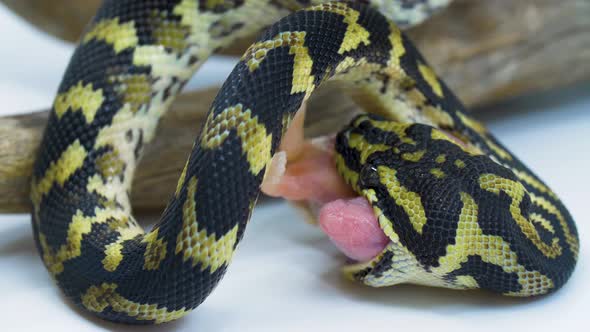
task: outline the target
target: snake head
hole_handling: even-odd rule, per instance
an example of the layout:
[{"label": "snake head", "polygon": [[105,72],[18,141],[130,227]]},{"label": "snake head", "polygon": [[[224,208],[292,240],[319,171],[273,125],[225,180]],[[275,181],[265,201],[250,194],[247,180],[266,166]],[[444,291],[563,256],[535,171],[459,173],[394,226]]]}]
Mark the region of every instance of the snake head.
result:
[{"label": "snake head", "polygon": [[[541,294],[552,287],[552,281],[541,271],[529,271],[523,261],[536,257],[558,257],[562,249],[553,228],[545,222],[536,223],[534,219],[542,215],[532,202],[531,197],[523,185],[512,171],[440,130],[423,124],[407,124],[389,121],[373,115],[361,115],[337,136],[337,168],[354,190],[369,201],[383,231],[390,240],[386,248],[372,260],[347,266],[344,273],[371,286],[385,286],[403,283],[410,283],[460,289],[485,288],[513,295]],[[531,250],[539,250],[543,255],[530,255]]]}]

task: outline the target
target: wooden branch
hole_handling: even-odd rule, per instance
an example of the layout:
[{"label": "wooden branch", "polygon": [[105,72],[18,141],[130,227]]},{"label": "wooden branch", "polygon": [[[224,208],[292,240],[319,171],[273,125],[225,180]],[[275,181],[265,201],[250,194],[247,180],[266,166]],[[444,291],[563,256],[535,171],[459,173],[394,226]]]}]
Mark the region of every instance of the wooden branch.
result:
[{"label": "wooden branch", "polygon": [[[180,96],[160,122],[156,139],[148,145],[135,175],[132,196],[132,203],[135,209],[144,211],[163,208],[172,193],[201,125],[204,121],[206,113],[217,92],[216,88]],[[0,118],[0,213],[28,212],[30,207],[28,199],[31,173],[35,155],[47,120],[48,112],[44,112]],[[336,93],[335,87],[320,88],[309,103],[306,135],[313,137],[327,134],[343,127],[357,111],[357,107],[347,97]]]},{"label": "wooden branch", "polygon": [[[407,32],[437,71],[467,105],[480,105],[530,92],[568,85],[578,81],[590,79],[590,1],[578,0],[563,1],[549,0],[455,0],[448,9]],[[75,41],[101,1],[97,0],[80,1],[76,0],[0,0],[16,12],[43,30],[69,41]],[[253,38],[239,41],[222,53],[236,55],[242,54]]]},{"label": "wooden branch", "polygon": [[410,36],[438,73],[467,105],[481,105],[527,93],[565,86],[590,78],[590,1],[578,0],[565,1],[545,0],[461,0],[453,2],[453,6],[439,15],[431,18],[424,24],[409,31]]},{"label": "wooden branch", "polygon": [[[438,72],[468,105],[482,104],[517,95],[564,85],[590,78],[590,1],[521,0],[456,0],[450,8],[409,33]],[[217,89],[211,89],[180,97],[160,124],[158,138],[147,147],[145,156],[136,174],[132,201],[136,209],[159,209],[167,202],[202,121]],[[33,158],[41,137],[47,113],[0,118],[0,212],[28,212],[28,191]],[[322,88],[313,96],[309,106],[307,136],[316,136],[340,129],[357,109],[348,98],[344,98],[332,88]],[[68,17],[82,17],[87,9],[78,0],[58,0],[50,2],[39,0],[0,0],[18,11],[33,10],[27,17],[45,27],[44,22],[60,22],[57,7]],[[34,15],[48,15],[45,21],[39,21]],[[78,25],[61,20],[74,26],[63,31],[74,31]]]},{"label": "wooden branch", "polygon": [[39,29],[61,39],[71,42],[77,42],[83,30],[86,25],[94,15],[103,0],[53,0],[49,1],[45,0],[0,0],[3,3],[14,12]]}]

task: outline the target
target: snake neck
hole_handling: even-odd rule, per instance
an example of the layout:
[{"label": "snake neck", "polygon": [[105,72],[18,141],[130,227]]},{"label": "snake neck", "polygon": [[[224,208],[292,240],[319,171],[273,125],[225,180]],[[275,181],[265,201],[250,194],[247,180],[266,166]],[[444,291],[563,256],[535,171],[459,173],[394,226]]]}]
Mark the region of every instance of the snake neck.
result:
[{"label": "snake neck", "polygon": [[[484,127],[463,113],[461,103],[435,74],[396,26],[370,7],[357,3],[334,2],[306,8],[273,24],[244,55],[218,93],[180,178],[176,190],[158,224],[146,234],[132,216],[128,197],[135,168],[144,145],[153,138],[157,122],[187,80],[213,50],[251,32],[285,14],[288,9],[274,1],[268,6],[261,0],[227,2],[183,0],[142,3],[106,1],[86,33],[71,62],[55,102],[35,166],[31,194],[34,209],[33,224],[36,240],[45,264],[64,292],[77,304],[105,319],[131,323],[162,322],[178,318],[201,303],[221,279],[242,236],[259,193],[265,170],[290,122],[301,105],[323,82],[332,79],[344,82],[358,92],[358,102],[372,107],[368,110],[399,122],[419,122],[443,129],[468,142],[496,161],[521,172],[526,168],[489,135]],[[523,172],[522,178],[534,189],[542,182]],[[568,239],[576,244],[577,238],[573,229]]]}]

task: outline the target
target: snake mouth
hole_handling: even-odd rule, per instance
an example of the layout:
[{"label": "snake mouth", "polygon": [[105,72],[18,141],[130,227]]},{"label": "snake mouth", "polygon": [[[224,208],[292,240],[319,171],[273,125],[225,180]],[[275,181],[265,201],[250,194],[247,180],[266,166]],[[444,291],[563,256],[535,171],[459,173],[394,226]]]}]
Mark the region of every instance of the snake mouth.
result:
[{"label": "snake mouth", "polygon": [[335,135],[308,140],[304,139],[305,106],[301,107],[294,118],[281,143],[280,152],[276,153],[267,168],[261,190],[267,195],[285,199],[302,208],[311,224],[318,224],[320,228],[334,244],[348,259],[350,266],[371,264],[383,254],[392,240],[385,234],[371,205],[365,197],[359,196],[337,171],[334,161],[335,147]]},{"label": "snake mouth", "polygon": [[303,208],[312,223],[318,224],[320,228],[342,253],[349,259],[350,263],[370,262],[382,253],[391,241],[385,234],[379,223],[371,205],[367,199],[355,193],[350,186],[346,184],[336,169],[333,161],[334,155],[334,137],[323,137],[309,141],[303,141],[298,143],[299,152],[293,153],[292,148],[288,147],[276,154],[269,166],[261,189],[267,195],[286,199]]},{"label": "snake mouth", "polygon": [[[349,260],[352,265],[369,265],[375,262],[388,250],[388,246],[396,241],[394,234],[388,234],[379,220],[378,212],[366,198],[356,193],[343,179],[337,170],[334,162],[335,146],[335,136],[323,137],[311,140],[303,140],[303,113],[299,111],[285,137],[280,152],[275,155],[268,168],[262,186],[262,191],[267,195],[286,199],[303,208],[312,224],[318,224],[321,229],[335,245]],[[467,148],[467,144],[460,138],[449,131],[441,130],[456,144]]]}]

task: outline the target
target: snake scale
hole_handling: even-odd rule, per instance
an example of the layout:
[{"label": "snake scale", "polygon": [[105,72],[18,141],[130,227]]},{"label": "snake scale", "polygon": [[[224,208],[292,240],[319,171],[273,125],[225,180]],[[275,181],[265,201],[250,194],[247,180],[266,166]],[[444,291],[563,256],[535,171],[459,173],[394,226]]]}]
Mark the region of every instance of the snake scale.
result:
[{"label": "snake scale", "polygon": [[[161,323],[182,317],[204,300],[223,276],[254,208],[267,166],[297,110],[317,87],[328,80],[342,86],[370,114],[359,116],[337,136],[336,168],[356,192],[370,202],[383,231],[392,241],[382,253],[370,261],[349,264],[343,269],[349,277],[374,287],[406,282],[458,289],[482,288],[508,295],[531,296],[555,291],[565,283],[575,267],[579,246],[575,223],[556,195],[479,123],[466,114],[462,105],[390,18],[407,23],[422,20],[429,11],[449,1],[368,1],[324,3],[320,1],[206,0],[106,0],[83,36],[61,83],[35,165],[32,183],[33,229],[43,263],[68,298],[79,306],[103,319],[124,323]],[[183,85],[213,51],[266,26],[270,26],[244,54],[215,99],[173,195],[158,224],[146,233],[132,216],[128,192],[144,144],[153,138],[157,123]],[[392,12],[405,14],[396,18]]]}]

